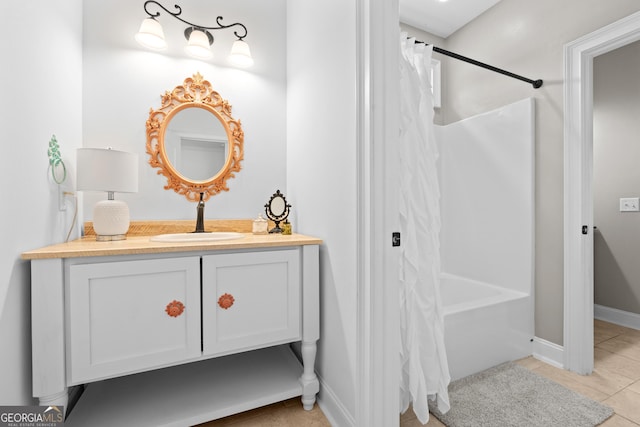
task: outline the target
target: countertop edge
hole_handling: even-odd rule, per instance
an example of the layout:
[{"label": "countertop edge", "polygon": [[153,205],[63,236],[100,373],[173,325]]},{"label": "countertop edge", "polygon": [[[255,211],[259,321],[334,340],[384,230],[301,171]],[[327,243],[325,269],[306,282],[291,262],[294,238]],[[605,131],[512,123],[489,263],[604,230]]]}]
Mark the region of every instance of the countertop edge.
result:
[{"label": "countertop edge", "polygon": [[163,253],[172,253],[202,251],[212,251],[242,249],[253,249],[275,247],[318,245],[323,243],[322,239],[294,233],[290,235],[254,235],[250,233],[242,233],[246,235],[243,239],[207,242],[189,242],[177,243],[153,242],[149,240],[152,236],[134,236],[121,241],[111,242],[97,242],[94,237],[86,237],[66,243],[56,244],[21,253],[21,259],[26,260],[73,258]]}]

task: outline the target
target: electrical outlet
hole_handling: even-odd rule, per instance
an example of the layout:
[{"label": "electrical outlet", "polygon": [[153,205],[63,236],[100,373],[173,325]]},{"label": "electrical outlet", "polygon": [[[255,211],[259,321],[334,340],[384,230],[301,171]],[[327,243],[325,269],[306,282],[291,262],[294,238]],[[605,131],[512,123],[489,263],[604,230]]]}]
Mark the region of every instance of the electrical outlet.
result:
[{"label": "electrical outlet", "polygon": [[65,190],[63,186],[61,185],[57,185],[58,195],[58,199],[59,211],[66,211],[65,196]]},{"label": "electrical outlet", "polygon": [[636,212],[640,211],[640,198],[636,197],[634,198],[620,198],[619,200],[620,212]]},{"label": "electrical outlet", "polygon": [[67,209],[67,197],[73,197],[74,193],[70,191],[66,185],[60,185],[60,184],[56,187],[58,187],[58,197],[59,211],[66,211]]}]

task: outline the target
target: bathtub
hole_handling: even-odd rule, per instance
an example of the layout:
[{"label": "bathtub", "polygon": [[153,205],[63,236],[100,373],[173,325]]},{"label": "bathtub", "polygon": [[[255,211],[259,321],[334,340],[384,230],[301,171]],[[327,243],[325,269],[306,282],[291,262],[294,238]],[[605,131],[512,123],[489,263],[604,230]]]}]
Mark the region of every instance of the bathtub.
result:
[{"label": "bathtub", "polygon": [[449,274],[443,273],[441,277],[441,296],[444,314],[445,342],[449,367],[452,380],[461,378],[507,361],[515,360],[532,354],[534,333],[533,312],[533,295]]}]

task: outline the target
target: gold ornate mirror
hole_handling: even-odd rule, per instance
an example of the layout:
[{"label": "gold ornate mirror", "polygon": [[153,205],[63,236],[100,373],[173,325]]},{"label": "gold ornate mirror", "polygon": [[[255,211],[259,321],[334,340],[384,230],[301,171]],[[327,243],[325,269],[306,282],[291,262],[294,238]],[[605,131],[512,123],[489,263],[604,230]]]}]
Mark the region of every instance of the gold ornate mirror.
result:
[{"label": "gold ornate mirror", "polygon": [[151,109],[146,124],[147,134],[146,151],[150,155],[149,164],[168,179],[165,189],[172,189],[191,201],[208,200],[210,196],[229,190],[226,181],[240,171],[244,150],[243,144],[244,136],[240,121],[231,116],[232,106],[213,89],[210,83],[198,73],[192,77],[185,79],[183,84],[178,86],[161,96],[161,105],[159,109]]}]

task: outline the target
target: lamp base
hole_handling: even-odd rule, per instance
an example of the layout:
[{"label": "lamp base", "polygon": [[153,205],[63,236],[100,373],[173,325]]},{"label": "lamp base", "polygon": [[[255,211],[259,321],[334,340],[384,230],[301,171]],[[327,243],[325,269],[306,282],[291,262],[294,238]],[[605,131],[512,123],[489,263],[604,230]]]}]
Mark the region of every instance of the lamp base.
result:
[{"label": "lamp base", "polygon": [[126,239],[126,234],[129,228],[130,218],[128,205],[124,201],[116,200],[101,200],[94,206],[93,215],[93,227],[97,237],[96,238],[97,241],[109,241],[122,240]]},{"label": "lamp base", "polygon": [[96,235],[96,241],[113,241],[126,240],[126,234],[122,234],[118,235]]}]

